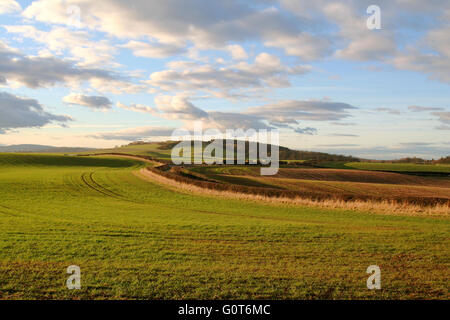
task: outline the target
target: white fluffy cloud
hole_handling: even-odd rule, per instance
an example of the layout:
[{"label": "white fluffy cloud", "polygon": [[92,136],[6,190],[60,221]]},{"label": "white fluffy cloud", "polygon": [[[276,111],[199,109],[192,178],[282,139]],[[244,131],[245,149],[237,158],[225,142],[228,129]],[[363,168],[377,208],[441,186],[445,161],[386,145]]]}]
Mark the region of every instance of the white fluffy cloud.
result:
[{"label": "white fluffy cloud", "polygon": [[4,14],[16,12],[21,11],[22,9],[19,3],[14,0],[2,0],[0,3],[0,14]]},{"label": "white fluffy cloud", "polygon": [[44,44],[51,53],[58,55],[65,55],[77,60],[80,66],[116,65],[113,61],[116,50],[113,46],[109,44],[107,40],[94,41],[89,39],[89,33],[81,30],[74,30],[63,27],[54,27],[49,31],[42,31],[31,25],[5,25],[4,27],[9,33],[19,35],[23,37],[32,39],[40,44]]},{"label": "white fluffy cloud", "polygon": [[[251,3],[235,0],[224,2],[218,1],[188,0],[177,0],[157,1],[135,0],[132,4],[117,0],[92,1],[76,0],[39,0],[32,3],[24,12],[25,17],[47,22],[62,24],[68,24],[67,5],[78,5],[82,13],[82,22],[89,27],[101,30],[120,37],[136,38],[149,36],[163,42],[183,39],[195,43],[200,46],[222,46],[232,39],[241,41],[247,38],[259,38],[267,36],[267,33],[295,33],[299,27],[287,20],[284,13],[270,6],[259,8]],[[261,28],[262,24],[266,28]]]},{"label": "white fluffy cloud", "polygon": [[158,112],[153,108],[145,105],[139,104],[134,104],[126,105],[118,101],[117,106],[118,107],[127,110],[142,113],[156,114]]},{"label": "white fluffy cloud", "polygon": [[70,61],[53,57],[27,56],[8,46],[0,41],[0,72],[6,81],[12,81],[31,88],[35,88],[52,86],[56,84],[74,83],[96,79],[113,80],[118,76],[111,72],[105,70],[93,68],[78,67]]},{"label": "white fluffy cloud", "polygon": [[202,91],[210,93],[214,96],[221,97],[232,98],[237,96],[244,96],[250,91],[257,89],[287,87],[291,85],[288,80],[288,75],[297,75],[307,73],[312,69],[309,66],[299,65],[292,67],[285,66],[278,57],[267,53],[261,53],[255,57],[254,63],[241,62],[226,66],[217,66],[210,64],[169,64],[173,69],[155,72],[150,75],[150,79],[147,83],[158,90],[169,91]]},{"label": "white fluffy cloud", "polygon": [[166,118],[171,119],[194,120],[208,117],[208,113],[207,113],[199,108],[195,107],[192,103],[188,101],[186,97],[180,96],[166,96],[159,96],[155,98],[155,102],[158,109],[163,112]]},{"label": "white fluffy cloud", "polygon": [[[381,0],[377,3],[382,9],[382,30],[368,30],[366,9],[372,2],[368,0],[350,0],[342,2],[299,0],[289,0],[248,2],[237,0],[224,1],[178,0],[157,1],[135,0],[131,4],[120,0],[87,1],[83,0],[36,0],[23,11],[24,18],[50,23],[70,25],[67,8],[72,5],[80,7],[82,24],[89,29],[101,31],[113,36],[128,40],[124,47],[131,49],[137,57],[161,58],[181,54],[189,54],[196,50],[213,49],[228,51],[234,60],[244,60],[249,57],[242,44],[261,42],[264,46],[282,49],[288,55],[295,56],[304,61],[314,61],[328,56],[359,61],[379,61],[393,65],[397,68],[425,73],[440,81],[449,82],[450,64],[448,37],[448,18],[450,14],[450,3],[445,0],[436,0],[423,2],[416,0]],[[422,39],[406,36],[404,30],[420,27],[428,31]],[[417,14],[424,18],[417,22]],[[80,52],[73,55],[84,55]]]},{"label": "white fluffy cloud", "polygon": [[234,45],[229,45],[227,48],[232,58],[236,60],[244,60],[248,59],[248,57],[247,53],[243,47],[237,44],[232,44]]},{"label": "white fluffy cloud", "polygon": [[249,108],[241,112],[205,111],[195,106],[184,96],[158,96],[155,100],[156,108],[140,105],[133,105],[127,106],[122,104],[118,104],[119,107],[137,112],[142,112],[166,119],[175,120],[181,120],[185,128],[192,129],[196,121],[202,123],[203,128],[212,128],[221,130],[232,129],[255,130],[277,128],[290,130],[299,134],[303,134],[312,135],[317,133],[317,129],[310,127],[301,128],[300,123],[303,120],[323,121],[338,120],[352,116],[349,111],[357,109],[349,104],[329,101],[309,101],[287,100],[272,104]]},{"label": "white fluffy cloud", "polygon": [[0,92],[0,134],[13,129],[34,127],[37,128],[53,122],[63,123],[71,120],[71,117],[60,115],[55,115],[45,111],[42,105],[36,100],[17,96],[4,92]]},{"label": "white fluffy cloud", "polygon": [[181,0],[153,1],[136,0],[131,4],[118,0],[91,1],[77,0],[39,0],[32,3],[23,13],[26,18],[58,24],[70,24],[66,12],[68,5],[75,5],[80,8],[82,23],[89,28],[102,31],[121,38],[127,38],[135,40],[144,38],[151,42],[131,42],[127,45],[137,56],[154,57],[164,57],[171,53],[178,54],[183,50],[180,44],[187,48],[191,44],[200,49],[214,49],[229,50],[234,59],[245,59],[247,54],[240,44],[247,41],[262,41],[271,46],[283,49],[289,54],[308,59],[319,58],[329,52],[330,41],[324,40],[322,35],[303,31],[312,23],[306,19],[294,19],[288,11],[278,9],[270,2],[253,3],[236,0],[225,1]]},{"label": "white fluffy cloud", "polygon": [[132,40],[121,47],[123,47],[132,50],[134,55],[138,57],[155,58],[165,58],[176,55],[186,53],[186,49],[184,43],[168,43],[158,42],[152,43]]}]

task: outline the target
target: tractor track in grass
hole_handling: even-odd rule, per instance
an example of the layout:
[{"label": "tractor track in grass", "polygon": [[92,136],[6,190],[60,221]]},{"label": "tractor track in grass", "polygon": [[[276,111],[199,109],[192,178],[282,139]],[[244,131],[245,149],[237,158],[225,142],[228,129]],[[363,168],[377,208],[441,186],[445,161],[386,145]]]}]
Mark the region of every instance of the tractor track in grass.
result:
[{"label": "tractor track in grass", "polygon": [[108,189],[101,185],[98,182],[97,183],[93,177],[94,172],[92,172],[89,174],[89,178],[96,187],[103,190],[108,193],[110,193],[115,196],[120,197],[124,197],[124,196],[113,191],[109,189]]},{"label": "tractor track in grass", "polygon": [[0,214],[4,214],[4,215],[17,217],[18,215],[12,213],[6,212],[2,210],[0,210]]},{"label": "tractor track in grass", "polygon": [[[108,197],[119,200],[124,201],[130,202],[136,204],[146,205],[150,202],[134,200],[130,199],[125,196],[110,190],[104,187],[94,180],[94,172],[86,172],[81,175],[81,180],[87,187]],[[276,221],[291,222],[301,222],[300,220],[294,219],[285,218],[261,217],[256,216],[246,215],[224,212],[216,212],[212,211],[195,209],[186,208],[184,209],[192,212],[211,215],[230,216],[236,217],[237,216],[253,219],[270,220]],[[170,209],[180,209],[180,208],[173,206],[158,204],[161,208]],[[311,223],[317,223],[316,221]]]},{"label": "tractor track in grass", "polygon": [[[17,213],[14,212],[14,208],[13,210],[12,208],[2,205],[0,205],[0,213],[10,216],[14,216],[16,217],[20,215]],[[8,211],[12,211],[12,212],[8,212]],[[14,213],[12,213],[13,211]]]},{"label": "tractor track in grass", "polygon": [[135,201],[128,198],[123,195],[119,194],[104,187],[95,181],[93,177],[94,173],[95,172],[86,172],[81,175],[81,179],[84,184],[89,188],[108,197],[124,201],[126,201],[134,203],[140,203],[142,202]]},{"label": "tractor track in grass", "polygon": [[[124,196],[114,192],[102,186],[97,182],[93,178],[94,172],[86,172],[81,175],[82,182],[86,185],[91,189],[104,195],[115,199],[134,203],[138,204],[146,205],[150,203],[148,202],[132,200]],[[228,216],[238,216],[255,219],[270,220],[278,221],[295,222],[299,222],[299,220],[293,219],[274,218],[253,216],[221,212],[216,212],[204,210],[195,209],[191,209],[185,208],[187,210],[198,213],[213,215]],[[170,206],[158,204],[161,208],[170,209],[181,209],[175,206]]]}]

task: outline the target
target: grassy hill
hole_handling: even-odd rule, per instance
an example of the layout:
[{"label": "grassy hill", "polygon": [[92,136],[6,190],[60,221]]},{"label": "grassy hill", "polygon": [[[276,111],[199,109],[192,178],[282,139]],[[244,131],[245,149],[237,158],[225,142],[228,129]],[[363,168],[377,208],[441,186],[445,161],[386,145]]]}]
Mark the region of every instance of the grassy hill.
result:
[{"label": "grassy hill", "polygon": [[[58,155],[38,155],[0,154],[0,290],[0,299],[89,299],[343,299],[407,299],[448,298],[448,217],[441,217],[376,215],[363,211],[294,206],[209,196],[177,191],[151,180],[145,180],[137,172],[145,165],[137,160],[108,157],[73,157]],[[382,290],[373,291],[366,289],[367,267],[374,264],[380,266],[382,274]],[[70,264],[81,267],[82,290],[67,290],[65,283],[67,279],[66,269]]]},{"label": "grassy hill", "polygon": [[91,148],[71,147],[58,147],[42,145],[26,144],[22,144],[20,145],[0,146],[0,153],[11,153],[9,152],[18,153],[35,153],[33,152],[42,153],[72,153],[88,151],[95,150]]},{"label": "grassy hill", "polygon": [[[149,156],[165,160],[170,160],[171,151],[173,147],[179,143],[179,141],[167,141],[165,142],[153,142],[147,143],[141,142],[137,142],[111,149],[102,149],[94,151],[97,153],[125,153]],[[307,160],[326,161],[358,161],[358,159],[353,157],[318,152],[306,151],[299,151],[280,146],[279,149],[279,156],[280,160],[290,160],[291,162]],[[248,153],[249,145],[246,141],[246,159],[248,159]],[[203,142],[202,145],[203,149],[211,142]],[[224,146],[223,155],[226,156],[226,149]],[[236,153],[236,142],[235,145],[235,155]],[[268,146],[261,144],[266,148]],[[269,146],[268,150],[272,149]]]}]

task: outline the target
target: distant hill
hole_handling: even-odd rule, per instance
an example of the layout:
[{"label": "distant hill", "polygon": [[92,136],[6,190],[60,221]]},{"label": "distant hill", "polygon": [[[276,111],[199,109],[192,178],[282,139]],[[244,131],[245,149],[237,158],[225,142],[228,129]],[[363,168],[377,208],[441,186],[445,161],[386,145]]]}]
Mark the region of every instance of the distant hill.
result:
[{"label": "distant hill", "polygon": [[[138,141],[132,143],[111,149],[96,150],[96,152],[108,152],[127,153],[139,155],[151,156],[156,158],[169,160],[172,148],[180,142],[178,141],[152,142],[144,142]],[[279,146],[279,160],[300,160],[323,161],[345,161],[356,162],[360,161],[359,159],[351,156],[337,155],[320,152],[306,151],[301,151],[289,149],[290,148]],[[248,142],[246,142],[246,157],[248,160],[248,148],[249,150]],[[209,141],[203,141],[203,148],[211,142]],[[224,150],[224,155],[226,154],[226,150]],[[270,147],[269,150],[269,155],[270,153]]]},{"label": "distant hill", "polygon": [[450,164],[450,156],[446,156],[439,159],[427,160],[421,158],[415,157],[410,157],[398,159],[390,160],[365,160],[366,162],[383,163],[400,163],[421,164]]},{"label": "distant hill", "polygon": [[90,148],[72,147],[57,147],[44,145],[24,144],[19,144],[21,145],[0,146],[0,153],[17,153],[21,152],[26,153],[64,153],[83,152],[91,150],[95,150]]}]

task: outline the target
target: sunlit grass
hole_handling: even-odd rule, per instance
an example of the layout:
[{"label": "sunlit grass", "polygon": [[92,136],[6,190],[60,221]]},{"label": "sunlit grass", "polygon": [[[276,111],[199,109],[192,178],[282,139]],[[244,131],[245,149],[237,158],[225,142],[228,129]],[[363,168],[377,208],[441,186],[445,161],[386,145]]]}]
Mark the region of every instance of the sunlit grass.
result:
[{"label": "sunlit grass", "polygon": [[407,172],[433,172],[450,173],[450,164],[425,164],[403,163],[386,163],[364,162],[330,162],[328,163],[321,163],[321,166],[333,168],[349,169],[372,170],[388,171]]},{"label": "sunlit grass", "polygon": [[[356,211],[294,206],[284,206],[178,192],[138,177],[132,173],[144,165],[131,159],[25,155],[0,155],[0,298],[99,298],[143,299],[220,298],[262,298],[285,299],[308,298],[448,298],[449,277],[448,218],[406,217],[370,214]],[[366,288],[366,268],[373,264],[380,265],[382,273],[382,290],[374,292]],[[82,289],[73,291],[65,287],[67,265],[80,265],[82,276]]]}]

